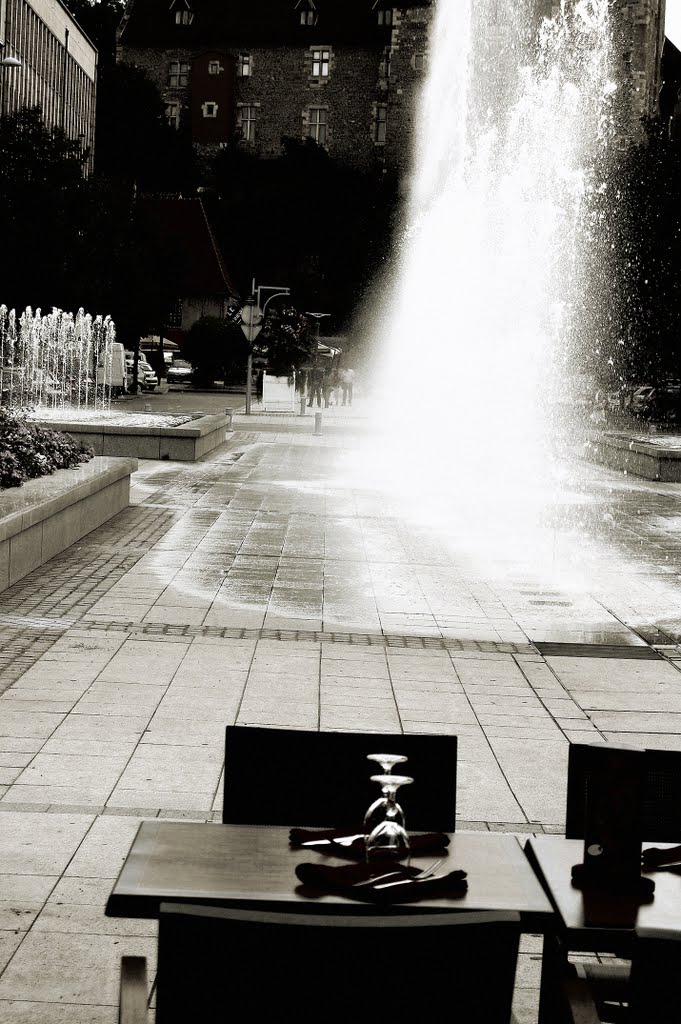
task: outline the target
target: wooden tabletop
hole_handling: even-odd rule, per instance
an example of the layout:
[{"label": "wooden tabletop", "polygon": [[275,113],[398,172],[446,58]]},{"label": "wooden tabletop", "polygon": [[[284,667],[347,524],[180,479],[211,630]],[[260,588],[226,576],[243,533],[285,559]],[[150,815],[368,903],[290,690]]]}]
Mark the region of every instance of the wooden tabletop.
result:
[{"label": "wooden tabletop", "polygon": [[[107,903],[107,916],[155,918],[162,901],[204,902],[219,905],[264,905],[290,909],[364,907],[375,913],[375,907],[333,893],[321,892],[313,894],[299,883],[294,870],[299,863],[342,864],[350,862],[321,854],[318,849],[290,849],[287,828],[153,820],[142,822]],[[525,931],[542,931],[551,926],[554,911],[514,835],[487,832],[453,833],[442,870],[464,869],[468,874],[468,890],[464,896],[439,896],[394,906],[400,913],[429,909],[492,910],[520,912]],[[429,865],[438,854],[412,856],[412,865]]]},{"label": "wooden tabletop", "polygon": [[[633,937],[633,929],[638,926],[658,929],[671,935],[681,935],[681,876],[664,870],[651,871],[644,876],[655,880],[655,891],[651,902],[645,903],[605,894],[585,893],[571,884],[571,867],[583,861],[584,840],[545,835],[531,838],[527,842],[526,850],[569,935],[569,949],[608,951],[612,948],[620,951]],[[674,844],[647,844],[643,847],[655,845],[664,848]]]}]

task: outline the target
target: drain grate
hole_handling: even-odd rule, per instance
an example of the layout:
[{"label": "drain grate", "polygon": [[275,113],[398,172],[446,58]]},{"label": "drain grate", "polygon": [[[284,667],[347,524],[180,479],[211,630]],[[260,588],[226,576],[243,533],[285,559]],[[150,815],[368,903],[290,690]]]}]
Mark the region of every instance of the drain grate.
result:
[{"label": "drain grate", "polygon": [[568,643],[535,642],[534,646],[543,657],[584,657],[625,660],[659,660],[662,656],[647,645],[619,645]]}]

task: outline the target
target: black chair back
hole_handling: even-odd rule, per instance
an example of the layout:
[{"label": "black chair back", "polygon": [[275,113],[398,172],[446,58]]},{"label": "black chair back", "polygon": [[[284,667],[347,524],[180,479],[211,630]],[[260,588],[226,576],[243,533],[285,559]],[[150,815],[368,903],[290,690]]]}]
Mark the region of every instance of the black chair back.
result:
[{"label": "black chair back", "polygon": [[404,754],[409,759],[393,771],[413,777],[414,782],[401,788],[397,798],[404,810],[408,830],[454,832],[456,820],[457,737],[448,735],[415,735],[311,731],[250,727],[228,726],[226,732],[223,822],[233,824],[293,825],[325,828],[346,827],[360,829],[365,809],[381,794],[378,785],[370,780],[370,775],[382,773],[380,766],[367,760],[366,755],[372,753]]},{"label": "black chair back", "polygon": [[344,914],[297,914],[172,904],[160,905],[157,988],[157,1024],[197,1021],[206,1024],[229,1021],[237,1016],[311,1024],[371,1020],[406,1021],[452,1019],[487,1024],[506,1024],[510,1021],[520,926],[519,915],[512,913],[376,913],[373,908],[350,909]]},{"label": "black chair back", "polygon": [[621,752],[617,771],[612,773],[611,784],[613,797],[635,790],[637,775],[643,770],[642,784],[640,837],[642,841],[681,843],[681,751],[646,749],[641,762],[641,748],[605,743],[571,744],[569,749],[566,820],[566,838],[585,838],[585,811],[589,792],[595,781],[602,788],[605,782],[601,776],[603,761],[599,752],[609,751],[616,755]]},{"label": "black chair back", "polygon": [[680,1012],[679,980],[681,963],[681,936],[668,932],[661,932],[651,929],[638,927],[632,957],[631,975],[628,993],[628,1012],[627,1021],[631,1024],[651,1024],[657,1022],[668,1024],[679,1020]]}]

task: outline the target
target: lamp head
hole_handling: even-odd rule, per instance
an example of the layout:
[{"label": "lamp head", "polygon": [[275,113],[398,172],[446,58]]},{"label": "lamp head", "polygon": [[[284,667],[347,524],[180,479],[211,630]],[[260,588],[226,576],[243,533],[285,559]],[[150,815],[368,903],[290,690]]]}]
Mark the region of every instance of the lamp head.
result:
[{"label": "lamp head", "polygon": [[0,59],[0,65],[4,67],[21,67],[22,63],[20,59],[16,57],[11,56]]}]

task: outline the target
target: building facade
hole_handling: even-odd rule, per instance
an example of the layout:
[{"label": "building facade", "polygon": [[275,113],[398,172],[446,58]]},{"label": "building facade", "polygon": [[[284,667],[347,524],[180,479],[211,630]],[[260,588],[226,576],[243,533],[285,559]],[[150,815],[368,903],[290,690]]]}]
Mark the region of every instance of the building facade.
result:
[{"label": "building facade", "polygon": [[227,5],[210,0],[133,0],[119,30],[118,59],[145,69],[165,100],[167,117],[172,126],[188,128],[196,145],[215,148],[239,140],[260,156],[279,156],[282,136],[311,138],[342,163],[366,168],[402,158],[412,115],[412,101],[426,68],[429,1],[425,0],[395,8],[380,0],[238,0]]},{"label": "building facade", "polygon": [[3,114],[13,113],[24,107],[40,106],[45,124],[49,127],[61,127],[71,139],[81,138],[89,151],[91,167],[94,142],[97,62],[97,50],[76,23],[60,0],[0,0],[0,41],[3,45],[3,58],[15,57],[22,63],[17,67],[2,67],[0,110]]}]

